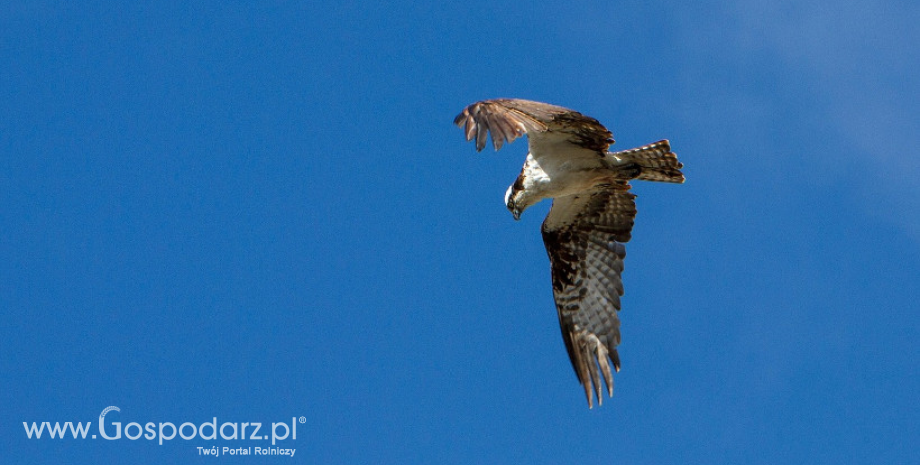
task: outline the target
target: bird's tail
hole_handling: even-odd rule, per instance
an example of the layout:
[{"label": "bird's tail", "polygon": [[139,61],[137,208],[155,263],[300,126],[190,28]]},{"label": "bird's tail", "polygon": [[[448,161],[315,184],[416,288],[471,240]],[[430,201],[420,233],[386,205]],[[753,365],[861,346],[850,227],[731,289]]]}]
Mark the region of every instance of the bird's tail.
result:
[{"label": "bird's tail", "polygon": [[671,152],[669,140],[663,140],[637,148],[624,151],[610,153],[622,163],[635,163],[642,169],[636,179],[642,180],[675,183],[683,183],[685,179],[680,169],[684,166],[678,160],[675,153]]}]

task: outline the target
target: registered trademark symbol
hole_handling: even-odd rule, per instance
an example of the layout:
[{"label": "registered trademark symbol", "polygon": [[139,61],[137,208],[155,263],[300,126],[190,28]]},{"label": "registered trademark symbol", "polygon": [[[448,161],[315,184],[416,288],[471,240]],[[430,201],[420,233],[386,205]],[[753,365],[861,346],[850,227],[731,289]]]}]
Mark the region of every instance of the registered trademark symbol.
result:
[{"label": "registered trademark symbol", "polygon": [[304,422],[305,424],[306,420],[305,416],[300,416],[299,419],[299,423],[303,424]]}]

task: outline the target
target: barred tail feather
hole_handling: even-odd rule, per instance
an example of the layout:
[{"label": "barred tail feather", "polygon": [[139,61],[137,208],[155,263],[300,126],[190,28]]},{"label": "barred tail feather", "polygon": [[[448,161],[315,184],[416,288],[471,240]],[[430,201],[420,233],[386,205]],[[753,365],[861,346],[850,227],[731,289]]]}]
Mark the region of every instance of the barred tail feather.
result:
[{"label": "barred tail feather", "polygon": [[675,153],[671,152],[669,140],[662,140],[651,144],[637,148],[619,152],[615,152],[611,154],[624,162],[633,162],[641,167],[641,172],[636,179],[651,181],[677,183],[682,183],[686,180],[680,170],[683,166],[678,160]]}]

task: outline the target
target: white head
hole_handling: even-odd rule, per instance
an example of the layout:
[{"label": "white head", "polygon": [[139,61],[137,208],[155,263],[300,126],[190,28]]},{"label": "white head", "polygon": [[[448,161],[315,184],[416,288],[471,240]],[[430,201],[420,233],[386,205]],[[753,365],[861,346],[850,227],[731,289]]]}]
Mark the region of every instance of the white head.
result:
[{"label": "white head", "polygon": [[522,179],[519,177],[513,185],[509,186],[505,194],[505,203],[506,207],[512,214],[515,220],[519,220],[522,213],[532,205],[531,199],[529,199],[523,186]]}]

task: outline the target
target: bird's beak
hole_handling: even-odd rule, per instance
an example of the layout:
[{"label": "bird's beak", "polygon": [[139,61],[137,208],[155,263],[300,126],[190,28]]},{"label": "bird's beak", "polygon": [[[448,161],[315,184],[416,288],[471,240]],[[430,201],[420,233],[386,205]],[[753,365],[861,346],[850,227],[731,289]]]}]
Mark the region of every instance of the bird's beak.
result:
[{"label": "bird's beak", "polygon": [[521,211],[517,209],[513,209],[515,210],[512,210],[513,217],[515,221],[520,221]]}]

